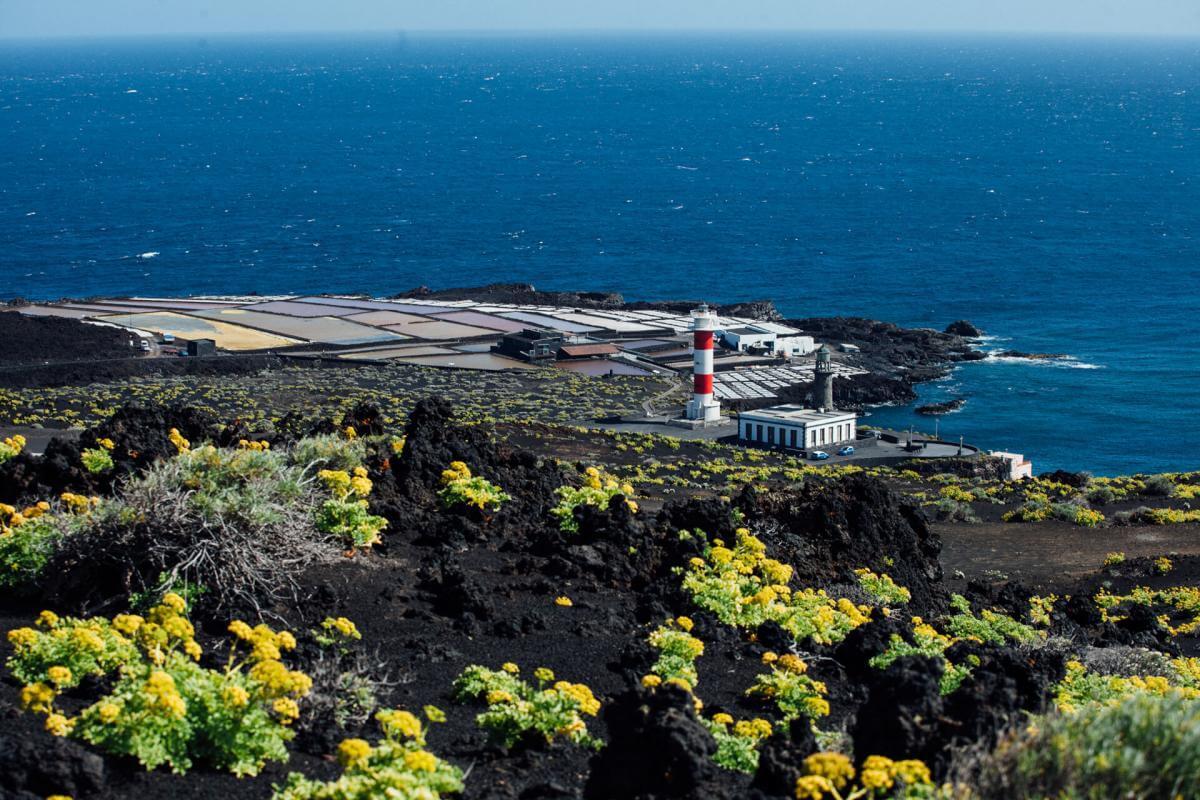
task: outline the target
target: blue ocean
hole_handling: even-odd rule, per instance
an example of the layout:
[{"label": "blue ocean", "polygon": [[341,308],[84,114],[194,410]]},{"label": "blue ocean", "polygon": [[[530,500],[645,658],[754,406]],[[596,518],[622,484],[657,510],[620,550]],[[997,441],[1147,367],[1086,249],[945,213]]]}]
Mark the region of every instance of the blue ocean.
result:
[{"label": "blue ocean", "polygon": [[[936,422],[943,436],[1028,454],[1037,469],[1085,469],[1101,474],[1200,468],[1197,390],[1200,385],[1200,42],[1193,40],[959,38],[866,36],[457,38],[396,35],[349,38],[236,38],[0,43],[0,297],[327,291],[391,293],[413,287],[528,280],[541,288],[615,290],[632,299],[700,298],[715,302],[771,297],[788,316],[860,315],[937,328],[964,317],[986,330],[985,348],[1063,353],[1070,357],[1036,363],[997,359],[968,364],[921,390],[923,401],[963,396],[966,406]],[[875,423],[934,428],[906,407],[877,410]]]}]

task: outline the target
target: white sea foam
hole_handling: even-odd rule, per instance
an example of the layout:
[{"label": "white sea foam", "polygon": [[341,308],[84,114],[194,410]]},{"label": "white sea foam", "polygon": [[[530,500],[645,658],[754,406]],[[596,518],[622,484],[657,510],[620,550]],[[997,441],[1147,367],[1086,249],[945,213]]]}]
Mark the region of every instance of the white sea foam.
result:
[{"label": "white sea foam", "polygon": [[137,94],[139,90],[135,89],[130,89],[126,90],[125,94]]},{"label": "white sea foam", "polygon": [[160,255],[160,251],[148,251],[138,255],[137,258],[145,260],[151,259],[156,257]]},{"label": "white sea foam", "polygon": [[1082,361],[1073,356],[1065,356],[1054,358],[1046,358],[1036,359],[1011,356],[1003,356],[996,353],[989,353],[985,360],[987,363],[1012,364],[1058,368],[1095,370],[1106,368],[1102,365]]},{"label": "white sea foam", "polygon": [[698,171],[698,167],[677,164],[676,169],[680,170],[689,171]]}]

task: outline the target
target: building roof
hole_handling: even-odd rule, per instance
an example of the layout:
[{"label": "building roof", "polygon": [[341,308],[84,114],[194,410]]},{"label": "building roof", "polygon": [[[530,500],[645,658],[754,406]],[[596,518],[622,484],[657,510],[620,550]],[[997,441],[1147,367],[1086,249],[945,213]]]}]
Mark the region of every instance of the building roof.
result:
[{"label": "building roof", "polygon": [[512,340],[535,341],[554,340],[561,341],[563,337],[560,332],[531,328],[526,328],[520,331],[507,333],[501,338]]},{"label": "building roof", "polygon": [[565,356],[573,358],[617,354],[620,349],[613,344],[597,343],[595,344],[584,344],[564,345],[560,348],[560,352]]},{"label": "building roof", "polygon": [[806,408],[798,405],[789,404],[742,412],[740,418],[778,422],[788,422],[798,424],[814,424],[825,423],[857,418],[857,413],[850,411],[822,410]]},{"label": "building roof", "polygon": [[772,336],[777,335],[772,331],[766,331],[750,326],[746,326],[733,329],[726,330],[725,334],[732,334],[740,336],[753,335],[763,335]]}]

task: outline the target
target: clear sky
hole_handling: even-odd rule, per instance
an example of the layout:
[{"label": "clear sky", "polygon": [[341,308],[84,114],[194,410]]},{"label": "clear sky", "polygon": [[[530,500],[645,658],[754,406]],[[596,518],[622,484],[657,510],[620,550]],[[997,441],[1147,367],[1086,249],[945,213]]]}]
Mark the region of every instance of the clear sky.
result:
[{"label": "clear sky", "polygon": [[191,33],[436,30],[502,31],[511,30],[791,30],[817,29],[886,30],[1200,35],[1200,0],[0,0],[0,37]]}]

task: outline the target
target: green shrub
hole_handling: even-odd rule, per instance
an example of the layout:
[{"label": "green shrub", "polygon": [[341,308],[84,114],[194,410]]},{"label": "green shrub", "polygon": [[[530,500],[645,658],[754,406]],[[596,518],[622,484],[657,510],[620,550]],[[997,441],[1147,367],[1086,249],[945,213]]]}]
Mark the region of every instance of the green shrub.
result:
[{"label": "green shrub", "polygon": [[877,603],[889,605],[900,605],[908,603],[911,599],[911,594],[906,587],[898,586],[888,574],[877,574],[865,568],[855,570],[860,585]]},{"label": "green shrub", "polygon": [[592,506],[600,510],[606,510],[614,497],[622,496],[632,511],[637,511],[637,506],[633,499],[633,488],[628,484],[622,485],[614,478],[603,473],[595,467],[588,467],[585,471],[584,483],[581,487],[563,486],[557,490],[559,501],[550,513],[558,519],[560,530],[572,533],[578,532],[579,526],[574,514],[575,509],[582,505]]},{"label": "green shrub", "polygon": [[316,467],[334,470],[351,471],[364,465],[367,448],[363,439],[358,438],[350,439],[338,434],[329,434],[303,438],[293,444],[287,452],[287,462],[292,465],[308,469]]},{"label": "green shrub", "polygon": [[972,639],[991,644],[1004,644],[1008,641],[1027,644],[1039,641],[1043,638],[1043,634],[1035,629],[1001,613],[985,609],[977,616],[972,612],[969,602],[960,595],[952,595],[951,607],[958,612],[947,619],[947,629],[955,638]]},{"label": "green shrub", "polygon": [[1171,479],[1164,475],[1155,475],[1146,479],[1141,493],[1145,496],[1154,497],[1161,497],[1165,498],[1174,496],[1176,492],[1176,485]]},{"label": "green shrub", "polygon": [[719,713],[710,718],[701,718],[700,722],[707,729],[717,742],[717,752],[712,756],[715,763],[725,769],[751,774],[757,770],[759,759],[758,749],[762,742],[771,735],[773,728],[769,721],[759,719],[734,721],[729,714]]},{"label": "green shrub", "polygon": [[941,498],[934,505],[938,521],[945,521],[975,523],[980,521],[970,504],[951,498]]},{"label": "green shrub", "polygon": [[704,645],[701,640],[689,634],[693,624],[687,616],[671,620],[651,633],[649,640],[650,645],[659,651],[659,656],[651,669],[652,673],[665,681],[675,680],[684,682],[689,689],[694,689],[698,680],[695,661],[704,651]]},{"label": "green shrub", "polygon": [[354,467],[352,473],[342,470],[322,470],[317,474],[334,497],[322,502],[315,515],[315,526],[320,531],[334,536],[350,549],[371,547],[380,541],[379,532],[388,525],[384,517],[369,514],[367,498],[373,488],[365,467]]},{"label": "green shrub", "polygon": [[[361,739],[345,739],[338,748],[338,759],[344,771],[336,780],[325,782],[312,780],[299,773],[291,773],[283,787],[276,787],[272,800],[375,800],[380,797],[398,800],[439,800],[445,795],[462,793],[464,787],[462,770],[425,750],[426,731],[420,720],[410,712],[395,709],[380,712],[376,715],[385,736],[373,746]],[[426,712],[431,720],[443,721],[445,716],[428,706]]]},{"label": "green shrub", "polygon": [[93,474],[97,474],[109,471],[114,468],[114,462],[108,450],[101,448],[90,448],[82,450],[81,457],[81,461],[86,470]]},{"label": "green shrub", "polygon": [[763,660],[770,666],[770,672],[757,675],[753,686],[745,692],[746,696],[767,701],[776,706],[786,721],[806,717],[813,720],[828,715],[830,707],[824,696],[827,691],[825,684],[808,676],[805,662],[793,654],[778,656],[771,652],[764,654]]},{"label": "green shrub", "polygon": [[67,535],[69,523],[47,513],[32,519],[25,519],[17,526],[0,529],[0,588],[16,586],[36,578],[42,571],[63,537]]},{"label": "green shrub", "polygon": [[821,590],[807,588],[793,592],[787,585],[792,575],[792,567],[765,556],[765,544],[744,528],[738,528],[736,545],[731,549],[720,539],[705,548],[704,557],[693,557],[684,576],[683,586],[697,606],[712,612],[724,623],[745,629],[754,629],[769,620],[775,621],[798,641],[811,640],[822,645],[840,642],[852,630],[868,621],[869,607],[856,605],[845,597],[834,599]]},{"label": "green shrub", "polygon": [[[288,670],[280,660],[281,652],[296,646],[292,635],[235,621],[229,629],[250,651],[243,658],[235,644],[222,670],[207,669],[195,663],[202,655],[181,596],[170,592],[143,617],[127,613],[113,618],[72,619],[45,612],[38,618],[39,629],[21,628],[8,633],[14,652],[6,664],[14,676],[26,684],[21,692],[23,707],[46,715],[45,728],[54,734],[82,739],[109,753],[136,758],[148,771],[164,764],[184,774],[197,760],[239,776],[256,774],[268,760],[285,761],[288,757],[286,743],[294,734],[288,726],[300,715],[297,700],[307,693],[312,683],[305,674]],[[86,676],[114,677],[116,682],[97,700],[71,719],[54,706],[58,693],[77,686]]]},{"label": "green shrub", "polygon": [[1089,705],[1072,714],[1053,714],[1032,723],[1001,743],[992,755],[974,769],[975,794],[983,800],[1018,798],[1066,800],[1109,800],[1113,798],[1192,798],[1200,781],[1200,701],[1171,693],[1164,695],[1136,694],[1109,706]]},{"label": "green shrub", "polygon": [[228,606],[261,607],[264,602],[286,602],[294,599],[296,574],[316,562],[337,559],[340,547],[315,525],[323,493],[309,470],[289,463],[287,451],[219,449],[205,444],[156,463],[140,475],[122,484],[117,495],[93,509],[72,535],[62,540],[57,559],[65,568],[96,561],[129,570],[133,591],[155,590],[163,585],[163,576],[175,587],[184,583],[206,587],[205,602],[216,609]]},{"label": "green shrub", "polygon": [[511,748],[530,736],[537,735],[550,742],[559,737],[592,748],[600,748],[601,742],[589,735],[583,715],[596,716],[601,705],[586,685],[555,681],[553,673],[544,667],[534,671],[539,685],[536,689],[518,677],[520,671],[515,664],[508,663],[500,670],[491,670],[478,665],[469,665],[454,682],[453,694],[460,703],[481,698],[487,705],[487,710],[477,716],[477,724],[486,730],[496,742],[506,748]]},{"label": "green shrub", "polygon": [[496,485],[479,476],[473,476],[469,468],[463,461],[454,461],[447,470],[443,471],[441,478],[442,489],[438,493],[445,507],[450,508],[462,505],[473,507],[484,513],[495,513],[503,504],[512,498]]},{"label": "green shrub", "polygon": [[868,662],[871,667],[884,670],[900,658],[910,656],[921,656],[939,659],[943,662],[944,670],[939,686],[940,694],[947,695],[953,693],[970,674],[973,664],[956,665],[943,655],[955,640],[938,631],[919,617],[912,617],[914,643],[910,643],[897,634],[892,634],[888,646],[885,651],[872,657]]},{"label": "green shrub", "polygon": [[19,434],[0,440],[0,465],[16,456],[24,449],[26,442],[25,438]]}]

